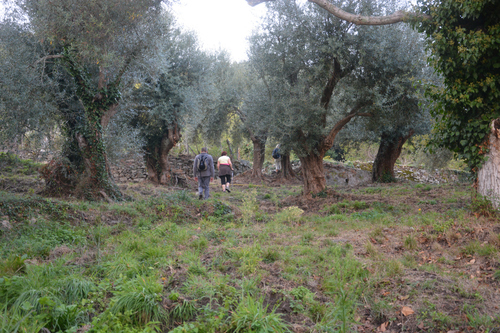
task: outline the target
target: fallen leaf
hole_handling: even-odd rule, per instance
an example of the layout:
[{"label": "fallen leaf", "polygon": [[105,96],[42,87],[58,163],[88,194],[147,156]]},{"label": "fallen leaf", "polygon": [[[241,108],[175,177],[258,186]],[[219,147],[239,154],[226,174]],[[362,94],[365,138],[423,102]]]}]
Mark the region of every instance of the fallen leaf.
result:
[{"label": "fallen leaf", "polygon": [[399,300],[405,300],[409,298],[409,295],[405,295],[407,296],[398,296]]},{"label": "fallen leaf", "polygon": [[415,313],[410,307],[404,306],[401,311],[401,313],[405,316],[407,316]]},{"label": "fallen leaf", "polygon": [[474,259],[473,259],[469,261],[470,264],[474,264],[476,260]]},{"label": "fallen leaf", "polygon": [[389,324],[389,322],[385,322],[384,324],[383,322],[379,328],[380,333],[381,332],[385,332],[386,330],[386,328]]},{"label": "fallen leaf", "polygon": [[424,329],[424,324],[422,321],[417,327],[422,330]]}]

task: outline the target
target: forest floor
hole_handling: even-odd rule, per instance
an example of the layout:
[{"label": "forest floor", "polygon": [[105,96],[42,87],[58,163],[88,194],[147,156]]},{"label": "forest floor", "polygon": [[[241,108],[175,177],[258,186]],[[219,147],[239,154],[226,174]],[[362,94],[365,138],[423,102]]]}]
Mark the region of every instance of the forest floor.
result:
[{"label": "forest floor", "polygon": [[0,162],[1,178],[12,184],[17,178],[19,186],[0,192],[0,331],[7,331],[16,325],[28,332],[37,332],[43,327],[52,332],[262,332],[266,330],[279,332],[498,332],[500,325],[500,229],[498,215],[482,201],[473,197],[470,184],[459,183],[434,185],[404,182],[332,189],[313,199],[303,198],[299,182],[280,183],[270,180],[253,184],[243,177],[236,178],[230,193],[222,193],[217,182],[212,183],[212,199],[199,201],[193,183],[187,191],[143,182],[118,185],[129,199],[120,203],[87,202],[69,198],[48,198],[37,195],[37,189],[25,184],[37,184],[36,165],[23,161]]}]

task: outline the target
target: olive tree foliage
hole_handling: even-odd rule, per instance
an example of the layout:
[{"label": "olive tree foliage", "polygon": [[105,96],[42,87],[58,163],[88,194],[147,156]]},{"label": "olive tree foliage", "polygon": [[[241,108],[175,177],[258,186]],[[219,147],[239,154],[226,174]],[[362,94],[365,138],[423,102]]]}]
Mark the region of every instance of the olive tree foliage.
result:
[{"label": "olive tree foliage", "polygon": [[155,54],[141,62],[127,79],[129,88],[125,92],[124,98],[126,102],[122,107],[126,110],[122,119],[125,123],[138,131],[143,143],[144,156],[149,179],[157,183],[166,184],[170,178],[170,168],[168,162],[168,154],[181,138],[181,132],[189,125],[197,127],[202,118],[201,114],[205,108],[210,109],[217,101],[213,98],[221,98],[219,94],[213,96],[213,77],[217,67],[217,55],[210,55],[200,50],[196,37],[191,33],[185,33],[177,29],[172,29],[157,43]]},{"label": "olive tree foliage", "polygon": [[32,33],[25,25],[8,20],[4,20],[0,25],[0,123],[0,144],[5,148],[12,146],[15,142],[19,143],[25,135],[30,134],[41,140],[53,130],[57,122],[57,106],[53,101],[56,90],[53,82],[48,82],[31,66],[40,56],[46,53],[44,46],[37,42]]},{"label": "olive tree foliage", "polygon": [[245,139],[251,139],[253,146],[253,163],[252,176],[258,179],[262,178],[262,169],[265,158],[265,150],[267,139],[267,126],[271,125],[269,116],[271,111],[270,96],[262,79],[258,77],[256,72],[251,70],[248,63],[233,63],[225,62],[217,72],[217,78],[214,86],[218,100],[217,107],[208,109],[202,113],[203,119],[199,123],[200,129],[207,140],[214,143],[220,142],[222,135],[229,135],[235,144]]},{"label": "olive tree foliage", "polygon": [[240,130],[235,118],[235,113],[242,103],[241,94],[244,89],[244,82],[242,78],[243,73],[240,65],[231,63],[229,56],[225,51],[219,51],[208,55],[205,73],[201,76],[198,86],[200,92],[197,102],[199,111],[192,115],[186,125],[187,129],[187,134],[190,140],[200,137],[204,142],[217,146],[221,145],[221,141],[224,136],[230,135],[237,137],[241,135]]},{"label": "olive tree foliage", "polygon": [[[270,134],[282,143],[284,149],[292,149],[301,160],[305,194],[322,192],[326,186],[322,161],[326,151],[332,147],[335,138],[342,128],[354,118],[364,116],[376,119],[383,119],[385,105],[401,98],[405,93],[406,78],[412,65],[406,59],[412,51],[410,46],[400,51],[396,43],[384,42],[386,37],[393,38],[397,35],[402,44],[410,45],[411,40],[402,36],[401,27],[359,27],[333,17],[315,6],[301,6],[295,2],[283,0],[269,3],[267,15],[260,31],[251,36],[250,63],[265,83],[271,97],[273,125]],[[376,14],[382,10],[383,3],[351,1],[343,4],[354,12]],[[402,52],[397,57],[394,52]]]},{"label": "olive tree foliage", "polygon": [[245,77],[245,89],[242,93],[242,103],[236,112],[243,125],[245,131],[252,142],[253,146],[253,166],[252,173],[253,177],[258,179],[263,177],[262,172],[263,166],[265,159],[265,150],[271,126],[277,126],[272,116],[273,107],[272,102],[272,96],[264,79],[258,76],[259,73],[251,69],[246,66]]},{"label": "olive tree foliage", "polygon": [[404,143],[414,134],[420,135],[430,133],[431,121],[428,105],[423,94],[423,82],[432,82],[439,84],[440,78],[433,74],[433,70],[426,65],[426,57],[423,36],[403,24],[374,28],[379,30],[380,34],[373,43],[367,46],[368,53],[375,55],[381,59],[376,63],[379,69],[372,68],[371,72],[390,74],[374,88],[380,90],[380,96],[374,99],[377,112],[373,112],[373,117],[355,120],[348,125],[341,136],[345,139],[380,141],[379,149],[374,161],[372,177],[373,181],[389,181],[395,178],[394,171],[394,165],[400,154]]},{"label": "olive tree foliage", "polygon": [[67,159],[68,163],[62,166],[55,163],[54,172],[47,171],[48,178],[59,178],[57,170],[70,170],[74,180],[71,185],[78,188],[83,196],[90,198],[103,197],[109,199],[118,199],[122,195],[112,180],[103,140],[103,133],[110,120],[117,112],[121,96],[120,91],[121,80],[133,62],[140,58],[143,54],[164,31],[165,26],[157,23],[163,12],[162,0],[141,0],[137,1],[115,0],[96,1],[84,0],[16,0],[12,17],[25,20],[27,26],[33,33],[38,42],[47,48],[47,54],[32,64],[43,74],[48,60],[57,61],[73,79],[75,94],[83,108],[74,111],[75,114],[80,114],[66,132],[68,136],[69,145],[75,149]]}]

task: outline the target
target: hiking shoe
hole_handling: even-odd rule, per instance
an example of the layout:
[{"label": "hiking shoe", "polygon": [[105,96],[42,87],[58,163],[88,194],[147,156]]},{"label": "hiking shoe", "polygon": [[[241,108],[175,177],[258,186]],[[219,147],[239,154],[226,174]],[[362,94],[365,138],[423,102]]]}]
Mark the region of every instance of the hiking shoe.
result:
[{"label": "hiking shoe", "polygon": [[232,192],[228,189],[224,190],[229,193],[230,193]]},{"label": "hiking shoe", "polygon": [[203,200],[203,195],[201,194],[200,193],[198,197],[200,201],[202,198]]}]

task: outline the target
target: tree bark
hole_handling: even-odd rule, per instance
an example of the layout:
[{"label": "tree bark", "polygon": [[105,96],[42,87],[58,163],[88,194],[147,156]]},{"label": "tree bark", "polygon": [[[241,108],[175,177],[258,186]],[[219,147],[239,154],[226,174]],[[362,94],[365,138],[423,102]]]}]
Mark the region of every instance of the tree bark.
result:
[{"label": "tree bark", "polygon": [[160,182],[158,166],[159,165],[157,156],[158,157],[160,154],[160,145],[157,145],[153,147],[149,146],[144,156],[147,174],[148,176],[148,180],[154,183],[159,184]]},{"label": "tree bark", "polygon": [[401,153],[404,144],[415,132],[411,130],[406,136],[383,133],[381,136],[381,140],[378,152],[374,161],[372,171],[372,180],[375,182],[389,182],[395,179],[394,166]]},{"label": "tree bark", "polygon": [[231,160],[234,160],[233,155],[234,157],[234,155],[229,139],[226,139],[226,142],[228,145],[229,154],[228,154]]},{"label": "tree bark", "polygon": [[262,179],[263,177],[262,170],[265,159],[265,145],[267,140],[266,136],[259,137],[257,136],[251,135],[251,139],[253,144],[253,161],[252,176],[253,178]]},{"label": "tree bark", "polygon": [[[372,116],[372,113],[358,113],[362,108],[368,105],[367,101],[362,103],[358,103],[355,107],[354,106],[348,115],[336,123],[326,136],[319,142],[316,150],[319,153],[312,152],[305,156],[300,158],[302,166],[304,189],[304,194],[308,195],[311,193],[316,194],[325,190],[326,188],[326,182],[323,165],[323,159],[326,153],[333,145],[336,136],[344,126],[350,122],[355,116]],[[319,170],[321,170],[321,174],[320,176]]]},{"label": "tree bark", "polygon": [[287,155],[281,155],[281,172],[279,173],[279,177],[282,178],[286,179],[290,179],[296,176],[294,171],[293,171],[290,159],[290,154],[285,154]]},{"label": "tree bark", "polygon": [[[416,18],[421,20],[430,19],[432,18],[430,16],[422,13],[417,13],[398,11],[393,14],[385,16],[363,16],[346,12],[331,3],[327,0],[307,0],[316,4],[338,18],[357,25],[385,25],[394,24],[400,22],[405,22],[412,18]],[[247,0],[247,3],[251,6],[255,6],[261,3],[265,2],[276,1],[274,0]]]},{"label": "tree bark", "polygon": [[326,188],[326,181],[324,169],[323,164],[323,159],[324,155],[310,154],[299,158],[301,162],[302,175],[303,175],[304,190],[303,194],[307,196],[311,194],[317,194],[324,191]]},{"label": "tree bark", "polygon": [[148,153],[145,156],[146,167],[148,175],[148,179],[154,183],[163,185],[168,184],[170,177],[170,167],[168,159],[169,152],[179,142],[181,135],[177,123],[166,130],[159,142],[149,142],[147,146]]},{"label": "tree bark", "polygon": [[500,118],[499,118],[492,121],[491,126],[491,131],[489,137],[489,142],[488,146],[489,150],[486,161],[478,172],[477,181],[477,189],[480,194],[488,198],[492,203],[494,208],[500,208]]}]

